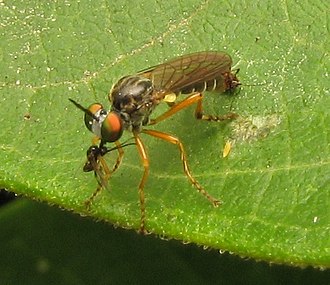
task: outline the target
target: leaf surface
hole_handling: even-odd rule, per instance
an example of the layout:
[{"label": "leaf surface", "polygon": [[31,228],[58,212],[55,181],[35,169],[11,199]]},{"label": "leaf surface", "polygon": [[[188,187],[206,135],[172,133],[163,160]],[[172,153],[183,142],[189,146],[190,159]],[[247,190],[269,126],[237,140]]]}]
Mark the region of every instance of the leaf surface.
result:
[{"label": "leaf surface", "polygon": [[[71,97],[85,106],[97,101],[110,106],[107,96],[111,87],[119,78],[180,55],[203,50],[224,50],[231,55],[243,84],[239,93],[234,96],[220,96],[216,94],[205,94],[204,107],[207,114],[239,113],[240,118],[230,123],[212,123],[196,121],[191,107],[152,128],[179,136],[185,146],[192,173],[209,193],[223,201],[222,206],[216,209],[191,186],[183,172],[179,154],[175,146],[144,136],[143,140],[147,147],[151,166],[150,176],[145,188],[147,227],[150,232],[219,249],[226,250],[245,256],[281,263],[300,265],[330,266],[329,167],[329,35],[329,4],[323,1],[296,3],[265,1],[253,3],[206,1],[141,1],[137,4],[129,1],[91,1],[58,3],[9,1],[1,4],[0,20],[2,24],[0,47],[0,102],[2,131],[0,135],[0,185],[21,194],[123,226],[138,229],[140,217],[137,188],[142,174],[140,159],[134,147],[126,147],[122,166],[111,178],[109,185],[112,191],[103,191],[96,199],[89,212],[83,203],[95,190],[97,183],[92,174],[83,173],[81,169],[85,161],[85,152],[90,145],[92,136],[83,125],[83,114],[67,100]],[[233,147],[228,157],[222,158],[223,146],[229,141]],[[115,152],[107,157],[110,166],[115,160]],[[166,106],[159,106],[155,116],[166,110]]]}]

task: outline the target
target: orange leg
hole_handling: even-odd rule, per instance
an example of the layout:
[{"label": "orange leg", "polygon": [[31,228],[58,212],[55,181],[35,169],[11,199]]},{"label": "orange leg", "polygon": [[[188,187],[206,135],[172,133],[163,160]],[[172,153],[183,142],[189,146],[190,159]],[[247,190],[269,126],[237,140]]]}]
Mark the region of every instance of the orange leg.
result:
[{"label": "orange leg", "polygon": [[[117,158],[115,165],[114,165],[112,170],[110,172],[108,179],[110,178],[110,174],[114,173],[119,167],[122,161],[124,154],[123,148],[122,147],[119,141],[115,141],[116,146],[118,151],[118,155]],[[105,161],[104,162],[106,165]]]},{"label": "orange leg", "polygon": [[144,187],[148,177],[149,173],[149,159],[144,145],[138,133],[134,133],[135,142],[139,153],[142,160],[142,163],[144,168],[144,172],[138,188],[140,204],[141,217],[140,220],[140,232],[144,234],[147,233],[145,229],[145,204]]},{"label": "orange leg", "polygon": [[99,180],[96,181],[98,181],[98,185],[96,189],[92,194],[84,203],[88,211],[89,209],[90,211],[91,205],[92,203],[95,198],[98,194],[100,194],[103,189],[103,186]]},{"label": "orange leg", "polygon": [[183,165],[184,171],[186,175],[195,188],[203,195],[216,207],[221,203],[221,202],[210,195],[199,183],[192,175],[189,168],[186,156],[183,145],[179,139],[171,135],[161,132],[153,130],[142,130],[143,133],[147,134],[166,141],[176,145],[179,147],[180,155]]},{"label": "orange leg", "polygon": [[101,140],[98,136],[94,136],[92,139],[92,145],[97,145],[100,140]]},{"label": "orange leg", "polygon": [[202,101],[202,97],[201,100],[198,101],[197,104],[195,111],[195,117],[198,119],[209,121],[213,121],[218,122],[231,119],[234,119],[238,117],[238,115],[234,113],[229,113],[221,116],[207,115],[203,114]]},{"label": "orange leg", "polygon": [[195,103],[197,104],[197,106],[195,112],[195,118],[210,121],[221,121],[231,119],[238,117],[238,115],[233,113],[225,114],[227,115],[219,116],[207,115],[203,114],[202,101],[203,96],[202,93],[193,93],[193,94],[189,96],[180,102],[170,107],[171,108],[158,117],[154,119],[151,119],[148,125],[153,125],[162,121],[168,118],[176,113],[181,110]]}]

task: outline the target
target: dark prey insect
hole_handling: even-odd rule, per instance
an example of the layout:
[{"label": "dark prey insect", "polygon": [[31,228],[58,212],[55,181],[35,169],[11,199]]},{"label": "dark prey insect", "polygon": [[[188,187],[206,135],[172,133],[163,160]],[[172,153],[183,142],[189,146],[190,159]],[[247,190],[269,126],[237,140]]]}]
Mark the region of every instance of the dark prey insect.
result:
[{"label": "dark prey insect", "polygon": [[[121,163],[124,152],[123,152],[122,148],[130,145],[134,145],[136,143],[126,143],[122,144],[118,143],[116,146],[109,149],[105,146],[101,146],[93,145],[89,147],[86,153],[87,160],[83,168],[83,172],[89,172],[94,171],[94,176],[96,177],[98,184],[97,188],[89,199],[84,202],[89,207],[92,201],[102,189],[107,187],[108,181],[112,173],[116,171]],[[111,171],[104,158],[106,154],[114,150],[118,150],[118,156],[115,164]]]},{"label": "dark prey insect", "polygon": [[[102,161],[104,155],[103,146],[109,142],[114,142],[119,152],[119,162],[123,154],[119,141],[124,130],[130,130],[133,134],[137,149],[141,158],[144,171],[138,187],[141,214],[140,231],[145,233],[145,204],[144,189],[149,173],[149,158],[144,144],[141,138],[141,134],[149,135],[178,146],[185,174],[194,187],[216,207],[220,204],[219,200],[211,196],[192,175],[188,165],[186,154],[183,145],[179,139],[172,135],[155,130],[145,129],[144,126],[157,124],[192,104],[196,104],[195,117],[199,119],[218,122],[238,117],[233,113],[217,116],[204,114],[202,106],[203,92],[208,91],[214,91],[220,93],[234,90],[240,83],[236,76],[231,70],[232,60],[227,53],[210,51],[208,52],[199,52],[182,56],[132,75],[121,78],[112,88],[109,97],[111,104],[111,111],[105,110],[101,104],[97,103],[91,105],[86,109],[74,101],[70,99],[76,106],[85,112],[85,126],[100,139],[100,145],[95,149],[100,153],[95,155],[91,149],[89,161],[99,160],[103,169],[108,168]],[[161,102],[165,102],[169,105],[169,109],[161,115],[153,119],[149,118],[153,111]],[[102,185],[106,183],[110,176],[104,175]],[[186,95],[182,100],[178,100],[181,95]]]}]

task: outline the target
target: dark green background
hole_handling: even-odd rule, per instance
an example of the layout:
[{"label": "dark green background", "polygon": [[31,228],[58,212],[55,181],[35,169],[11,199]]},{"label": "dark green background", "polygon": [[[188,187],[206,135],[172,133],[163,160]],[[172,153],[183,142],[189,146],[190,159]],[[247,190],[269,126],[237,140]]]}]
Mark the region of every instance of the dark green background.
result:
[{"label": "dark green background", "polygon": [[185,245],[177,241],[162,240],[153,236],[144,236],[138,235],[133,231],[115,229],[110,225],[100,222],[96,223],[88,218],[84,218],[50,207],[23,199],[9,204],[1,208],[0,215],[0,257],[1,284],[124,284],[329,284],[330,271],[323,272],[310,268],[302,269],[285,266],[269,265],[263,262],[256,262],[250,259],[243,259],[227,253],[221,254],[217,250],[206,249],[190,244]]}]

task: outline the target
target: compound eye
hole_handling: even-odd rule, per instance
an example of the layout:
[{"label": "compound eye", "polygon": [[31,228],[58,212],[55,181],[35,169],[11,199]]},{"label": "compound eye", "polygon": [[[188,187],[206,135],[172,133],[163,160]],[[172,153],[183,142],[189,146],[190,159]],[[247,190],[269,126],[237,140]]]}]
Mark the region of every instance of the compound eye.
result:
[{"label": "compound eye", "polygon": [[[101,112],[102,114],[104,110],[102,105],[98,103],[94,103],[88,107],[88,110],[90,113],[85,112],[84,120],[85,122],[86,127],[92,132],[93,132],[92,128],[96,118],[97,118],[97,122],[100,118]],[[93,116],[90,115],[92,114]]]},{"label": "compound eye", "polygon": [[101,131],[101,133],[102,141],[107,142],[114,142],[118,140],[121,136],[123,132],[123,122],[120,116],[117,112],[111,111],[106,117],[102,124]]}]

